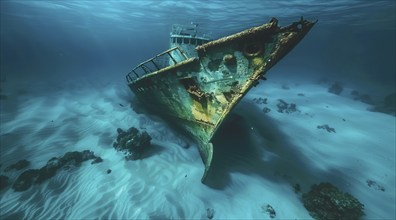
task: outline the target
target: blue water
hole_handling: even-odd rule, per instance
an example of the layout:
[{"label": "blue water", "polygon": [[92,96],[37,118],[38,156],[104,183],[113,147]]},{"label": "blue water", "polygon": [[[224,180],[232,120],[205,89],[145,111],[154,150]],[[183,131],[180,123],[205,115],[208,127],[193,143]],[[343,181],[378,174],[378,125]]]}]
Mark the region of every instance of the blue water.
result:
[{"label": "blue water", "polygon": [[[35,168],[40,167],[51,157],[63,155],[66,151],[83,149],[87,146],[104,157],[104,164],[83,169],[90,175],[78,174],[58,177],[51,184],[34,188],[53,200],[41,199],[41,193],[31,190],[21,198],[9,188],[0,193],[8,198],[0,201],[0,206],[4,208],[0,216],[48,218],[54,216],[73,219],[79,216],[111,218],[149,218],[188,218],[206,217],[206,208],[217,207],[217,216],[233,217],[245,210],[232,212],[236,206],[250,207],[250,203],[259,203],[245,195],[255,196],[256,188],[260,193],[275,192],[268,198],[286,198],[288,205],[277,204],[278,216],[295,217],[288,214],[303,210],[295,216],[302,218],[309,216],[296,197],[288,197],[282,185],[294,184],[297,176],[306,192],[310,183],[332,180],[349,192],[356,192],[357,197],[364,198],[368,217],[393,218],[395,208],[388,201],[395,202],[393,173],[388,170],[374,170],[381,166],[394,167],[394,109],[386,115],[365,110],[373,107],[353,100],[350,91],[356,90],[371,97],[375,104],[381,104],[385,96],[395,92],[396,82],[396,1],[389,0],[211,0],[162,1],[158,0],[118,1],[62,1],[0,0],[0,72],[1,154],[1,169],[20,159],[30,159]],[[274,16],[282,27],[298,20],[302,16],[317,23],[301,42],[284,58],[267,73],[268,82],[273,84],[262,84],[239,104],[236,114],[245,115],[220,131],[219,146],[223,142],[221,150],[225,157],[218,160],[220,173],[215,180],[218,187],[206,188],[199,181],[203,167],[196,150],[174,147],[189,144],[162,122],[134,112],[129,106],[132,94],[126,87],[125,76],[133,67],[167,49],[172,24],[198,23],[200,28],[215,39],[266,23]],[[117,127],[127,128],[132,125],[150,131],[156,144],[162,151],[138,164],[126,163],[111,148]],[[283,115],[275,110],[278,98],[297,103],[300,113]],[[272,110],[267,116],[262,110],[263,104],[254,105],[248,98],[258,98],[264,93]],[[327,89],[333,82],[339,82],[344,87],[344,93],[339,96],[328,94]],[[365,183],[369,180],[375,180],[386,186],[386,192],[376,191]],[[338,133],[329,134],[316,127],[328,122]],[[52,187],[59,183],[67,193],[52,195]],[[245,214],[250,218],[269,217],[256,213],[252,207]],[[343,150],[362,154],[342,154]],[[111,168],[113,177],[103,172]],[[263,159],[262,152],[272,152]],[[53,211],[60,206],[67,211]],[[249,145],[240,152],[238,146]],[[211,195],[218,199],[211,204]],[[131,195],[120,192],[129,189]],[[106,204],[99,196],[109,199]],[[148,210],[155,206],[152,216]],[[78,197],[86,191],[88,196]],[[88,184],[97,184],[97,189]],[[180,161],[180,167],[173,161]],[[327,172],[317,172],[323,168]],[[383,199],[388,204],[380,204]],[[15,206],[19,202],[25,206]]]},{"label": "blue water", "polygon": [[385,93],[393,89],[395,81],[395,1],[340,0],[336,1],[235,1],[154,1],[1,1],[1,77],[15,77],[25,79],[60,80],[83,76],[89,78],[103,77],[109,80],[123,80],[124,75],[135,65],[168,48],[168,39],[171,25],[175,23],[186,24],[193,22],[199,23],[203,30],[211,32],[214,39],[269,21],[272,16],[278,18],[281,25],[286,25],[302,16],[308,19],[320,20],[299,46],[271,71],[271,76],[277,76],[280,70],[287,70],[281,77],[325,76],[332,80],[346,80],[360,84],[373,86],[373,90],[380,89]]}]

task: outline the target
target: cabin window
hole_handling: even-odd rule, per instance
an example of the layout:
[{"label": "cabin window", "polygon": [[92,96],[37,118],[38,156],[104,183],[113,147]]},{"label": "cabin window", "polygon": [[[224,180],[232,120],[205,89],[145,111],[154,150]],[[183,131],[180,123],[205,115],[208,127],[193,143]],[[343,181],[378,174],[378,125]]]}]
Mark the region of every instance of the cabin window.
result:
[{"label": "cabin window", "polygon": [[177,43],[180,44],[182,43],[182,38],[177,38]]},{"label": "cabin window", "polygon": [[191,44],[196,45],[196,43],[197,43],[195,38],[192,38],[191,40]]},{"label": "cabin window", "polygon": [[201,39],[197,39],[197,44],[200,45],[202,44],[202,40]]},{"label": "cabin window", "polygon": [[176,43],[176,38],[173,37],[172,40],[173,43]]}]

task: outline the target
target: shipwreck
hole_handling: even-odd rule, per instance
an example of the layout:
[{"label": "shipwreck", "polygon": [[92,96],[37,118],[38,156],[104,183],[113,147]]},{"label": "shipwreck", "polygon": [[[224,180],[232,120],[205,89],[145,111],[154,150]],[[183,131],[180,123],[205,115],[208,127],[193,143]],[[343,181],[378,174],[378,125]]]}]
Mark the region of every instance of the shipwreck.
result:
[{"label": "shipwreck", "polygon": [[260,79],[265,79],[264,74],[303,39],[316,22],[301,19],[285,27],[279,27],[277,19],[272,18],[269,22],[226,37],[211,41],[209,37],[197,31],[197,25],[186,26],[174,25],[170,37],[170,49],[136,66],[126,76],[127,84],[141,103],[148,109],[178,125],[196,140],[202,160],[205,166],[204,174],[201,181],[204,183],[211,166],[214,155],[211,141],[216,131],[230,112],[251,88],[257,85]]}]

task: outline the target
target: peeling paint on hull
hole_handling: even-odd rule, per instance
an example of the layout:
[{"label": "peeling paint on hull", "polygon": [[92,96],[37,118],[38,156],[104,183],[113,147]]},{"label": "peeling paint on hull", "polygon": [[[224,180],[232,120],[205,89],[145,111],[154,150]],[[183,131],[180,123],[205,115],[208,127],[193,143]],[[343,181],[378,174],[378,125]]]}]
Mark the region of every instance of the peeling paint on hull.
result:
[{"label": "peeling paint on hull", "polygon": [[270,22],[196,47],[194,52],[197,56],[191,57],[184,60],[169,66],[133,79],[128,74],[127,78],[129,87],[143,104],[160,115],[166,116],[186,131],[197,141],[201,157],[205,165],[205,170],[201,181],[204,183],[211,166],[213,156],[213,147],[211,140],[218,128],[229,113],[248,91],[262,79],[266,72],[291,50],[308,32],[316,22],[311,22],[303,19],[283,28],[278,27],[277,21],[274,17]]}]

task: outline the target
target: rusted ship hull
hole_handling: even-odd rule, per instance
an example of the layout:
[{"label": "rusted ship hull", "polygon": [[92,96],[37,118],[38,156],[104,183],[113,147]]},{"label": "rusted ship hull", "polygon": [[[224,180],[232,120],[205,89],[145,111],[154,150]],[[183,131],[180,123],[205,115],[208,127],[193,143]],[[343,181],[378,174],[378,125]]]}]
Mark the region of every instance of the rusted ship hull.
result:
[{"label": "rusted ship hull", "polygon": [[262,79],[268,70],[273,66],[293,48],[306,34],[315,23],[303,19],[283,28],[278,27],[277,20],[273,18],[269,23],[243,31],[239,33],[206,43],[195,48],[197,56],[189,58],[170,66],[158,70],[132,80],[127,77],[129,86],[136,96],[145,106],[161,115],[166,116],[190,134],[197,141],[201,157],[205,165],[205,170],[201,181],[204,182],[211,166],[213,156],[213,147],[211,140],[218,128],[229,113],[248,91]]}]

